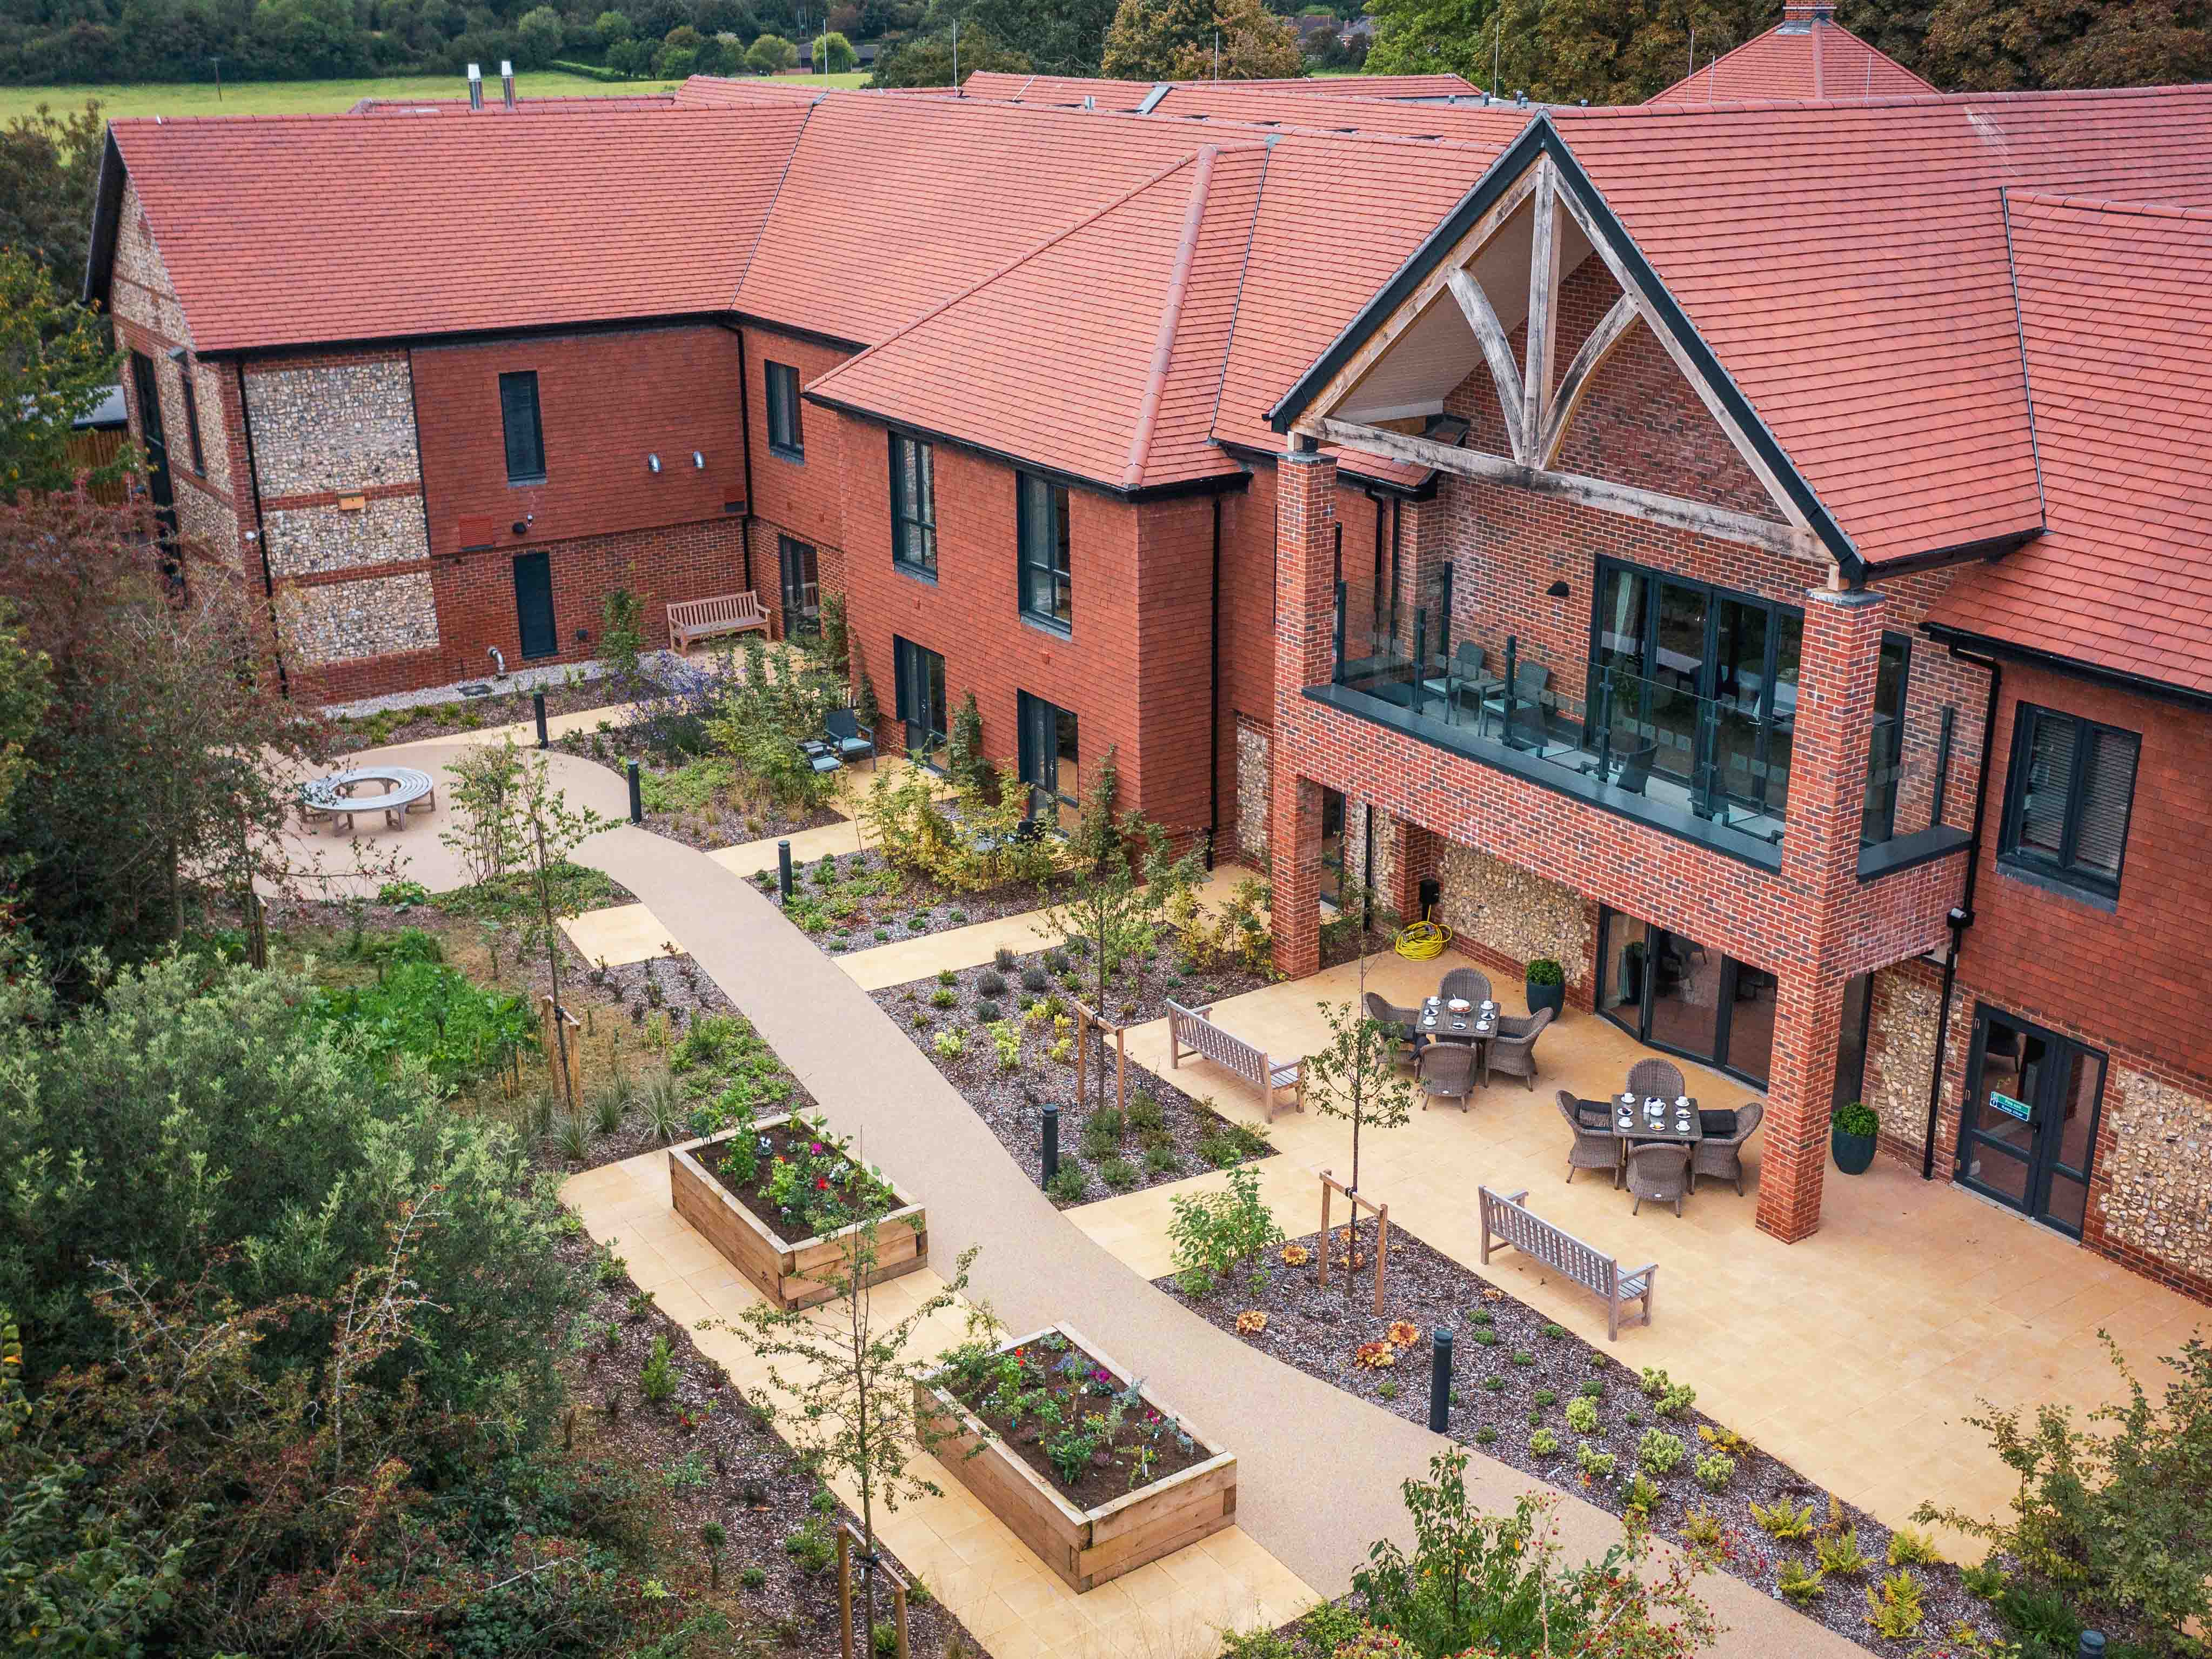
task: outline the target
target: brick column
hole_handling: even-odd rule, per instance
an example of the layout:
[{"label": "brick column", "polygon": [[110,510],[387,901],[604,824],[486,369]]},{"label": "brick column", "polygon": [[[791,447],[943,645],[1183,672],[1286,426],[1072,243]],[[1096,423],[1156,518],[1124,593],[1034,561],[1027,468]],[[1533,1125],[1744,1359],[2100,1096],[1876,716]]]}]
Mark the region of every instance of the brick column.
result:
[{"label": "brick column", "polygon": [[1275,725],[1271,755],[1271,883],[1274,967],[1285,978],[1304,977],[1319,970],[1318,899],[1321,817],[1321,787],[1299,774],[1301,744],[1311,731],[1303,693],[1306,686],[1328,683],[1334,671],[1335,471],[1334,459],[1307,452],[1280,456],[1276,471],[1276,561]]},{"label": "brick column", "polygon": [[1795,961],[1778,965],[1777,1021],[1759,1178],[1759,1227],[1788,1243],[1808,1237],[1819,1227],[1833,1081],[1840,1038],[1849,927],[1858,898],[1857,860],[1875,677],[1888,601],[1872,592],[1841,592],[1821,589],[1807,593],[1781,876],[1802,917]]}]

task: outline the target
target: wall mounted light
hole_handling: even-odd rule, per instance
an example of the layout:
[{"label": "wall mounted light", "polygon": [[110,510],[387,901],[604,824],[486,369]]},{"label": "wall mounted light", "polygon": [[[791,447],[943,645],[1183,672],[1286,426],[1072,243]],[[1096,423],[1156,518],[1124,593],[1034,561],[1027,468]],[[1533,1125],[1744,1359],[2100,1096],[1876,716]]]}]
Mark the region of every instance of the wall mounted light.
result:
[{"label": "wall mounted light", "polygon": [[692,459],[696,470],[703,471],[705,464],[703,453],[695,450],[692,453]]},{"label": "wall mounted light", "polygon": [[517,537],[526,536],[529,526],[527,520],[517,520],[511,524],[511,532]]},{"label": "wall mounted light", "polygon": [[661,471],[661,461],[657,453],[650,453],[647,458],[648,470],[654,474],[659,474]]},{"label": "wall mounted light", "polygon": [[1569,584],[1564,580],[1559,580],[1551,584],[1547,590],[1547,596],[1554,599],[1562,599],[1569,598],[1571,591]]}]

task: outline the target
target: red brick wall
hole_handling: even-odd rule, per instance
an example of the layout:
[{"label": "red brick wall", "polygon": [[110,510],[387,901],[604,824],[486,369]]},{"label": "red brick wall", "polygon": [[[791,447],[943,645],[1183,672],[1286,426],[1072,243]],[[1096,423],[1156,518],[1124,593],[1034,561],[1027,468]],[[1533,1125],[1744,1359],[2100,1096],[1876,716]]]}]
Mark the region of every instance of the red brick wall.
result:
[{"label": "red brick wall", "polygon": [[[1249,489],[1221,497],[1222,546],[1218,602],[1220,689],[1216,786],[1223,806],[1219,854],[1255,861],[1263,849],[1237,845],[1235,803],[1237,799],[1237,720],[1264,729],[1273,726],[1275,619],[1274,557],[1277,469],[1270,464],[1255,467]],[[1347,528],[1347,544],[1355,533]]]},{"label": "red brick wall", "polygon": [[[434,555],[449,555],[484,540],[487,525],[501,549],[524,548],[661,526],[738,518],[744,493],[735,334],[715,325],[682,325],[613,332],[532,337],[465,345],[416,348],[411,355],[420,448]],[[498,376],[522,369],[537,372],[547,477],[542,484],[511,484],[507,481]],[[516,537],[507,526],[534,514],[526,533]],[[662,471],[649,471],[647,454],[659,453]],[[463,520],[477,521],[471,534],[462,534]]]},{"label": "red brick wall", "polygon": [[[843,416],[801,400],[801,434],[805,458],[799,462],[769,451],[766,395],[766,363],[775,362],[797,368],[802,389],[848,359],[848,352],[750,324],[744,327],[744,398],[754,489],[752,550],[754,586],[769,609],[778,637],[784,633],[776,537],[785,535],[815,546],[823,592],[842,592],[844,586],[845,478]],[[888,495],[888,463],[879,433],[872,443],[884,478],[877,482],[879,494]]]}]

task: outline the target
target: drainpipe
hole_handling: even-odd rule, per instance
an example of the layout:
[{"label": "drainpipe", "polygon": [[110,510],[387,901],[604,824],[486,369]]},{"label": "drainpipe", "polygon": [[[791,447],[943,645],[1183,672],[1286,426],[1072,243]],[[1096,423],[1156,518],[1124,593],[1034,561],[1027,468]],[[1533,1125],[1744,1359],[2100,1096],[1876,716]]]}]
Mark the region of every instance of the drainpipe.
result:
[{"label": "drainpipe", "polygon": [[738,353],[738,374],[739,384],[739,435],[746,507],[741,525],[741,556],[745,592],[756,592],[752,572],[750,528],[755,516],[752,459],[750,441],[745,341],[742,327],[736,329]]},{"label": "drainpipe", "polygon": [[1995,722],[2001,694],[2002,666],[1996,659],[1973,655],[1954,646],[1948,648],[1951,659],[1984,668],[1990,676],[1975,805],[1968,848],[1969,863],[1961,905],[1948,913],[1950,936],[1943,968],[1934,1065],[1929,1090],[1923,1160],[1923,1180],[1933,1180],[1942,1081],[1947,1066],[1952,1002],[1964,934],[1972,923],[1994,744]]},{"label": "drainpipe", "polygon": [[1209,823],[1206,864],[1209,872],[1215,867],[1219,814],[1219,756],[1221,673],[1218,648],[1220,607],[1221,545],[1222,508],[1220,494],[1214,494],[1212,504],[1212,563],[1209,635],[1210,681],[1209,718]]}]

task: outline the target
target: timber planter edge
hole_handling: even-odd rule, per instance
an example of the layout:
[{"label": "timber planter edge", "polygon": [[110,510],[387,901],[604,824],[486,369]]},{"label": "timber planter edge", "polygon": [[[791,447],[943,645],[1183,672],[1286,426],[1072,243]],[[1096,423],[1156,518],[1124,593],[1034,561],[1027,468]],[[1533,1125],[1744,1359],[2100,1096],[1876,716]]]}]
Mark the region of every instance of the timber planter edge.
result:
[{"label": "timber planter edge", "polygon": [[[835,1293],[830,1283],[817,1275],[841,1270],[850,1236],[863,1224],[798,1241],[785,1241],[730,1193],[693,1155],[698,1149],[719,1144],[746,1131],[734,1129],[678,1145],[669,1150],[672,1206],[763,1295],[784,1311],[829,1302]],[[877,1220],[876,1266],[866,1280],[872,1285],[927,1266],[927,1238],[926,1211],[896,1183],[883,1178],[901,1206]],[[790,1114],[761,1119],[752,1132],[787,1122]]]},{"label": "timber planter edge", "polygon": [[[947,1392],[925,1378],[915,1384],[916,1414],[945,1437],[933,1450],[945,1469],[1079,1595],[1236,1524],[1237,1461],[1180,1418],[1181,1427],[1208,1455],[1191,1466],[1086,1510],[1079,1509]],[[1097,1361],[1127,1387],[1129,1374],[1072,1327],[1062,1323],[1005,1341],[995,1351],[1001,1353],[1056,1334]],[[1139,1385],[1139,1399],[1165,1417],[1175,1414]]]}]

